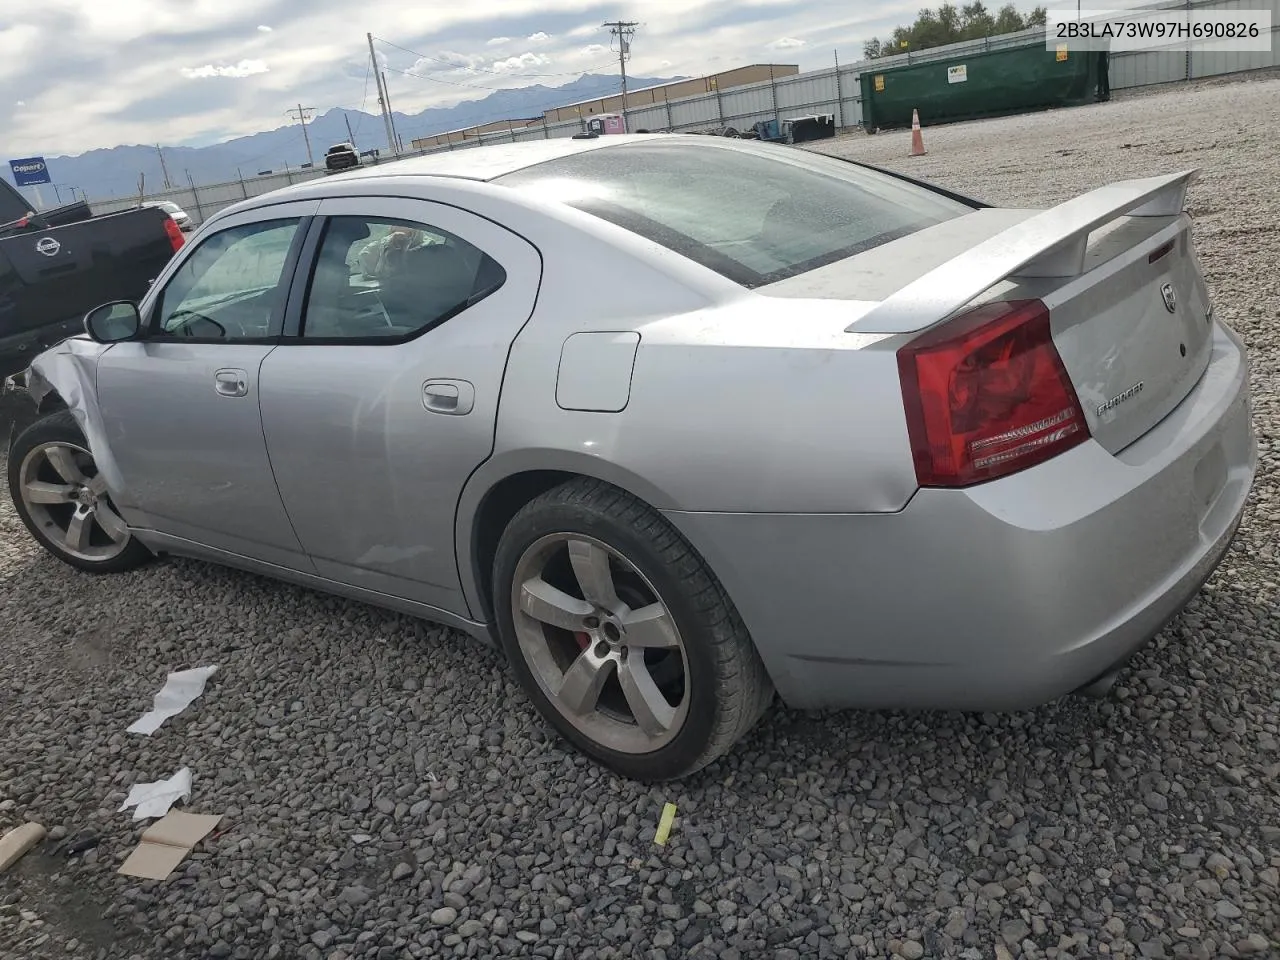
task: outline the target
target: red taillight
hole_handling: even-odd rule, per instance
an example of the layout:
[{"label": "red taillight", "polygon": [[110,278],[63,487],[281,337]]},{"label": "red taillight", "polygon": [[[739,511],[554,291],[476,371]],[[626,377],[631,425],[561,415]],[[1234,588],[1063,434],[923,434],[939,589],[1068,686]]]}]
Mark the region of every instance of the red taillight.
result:
[{"label": "red taillight", "polygon": [[917,478],[921,486],[958,487],[994,479],[1042,462],[1086,440],[1090,434],[1078,399],[1052,339],[1048,310],[1039,300],[997,302],[983,305],[909,343],[897,352],[903,397]]},{"label": "red taillight", "polygon": [[185,237],[175,221],[170,217],[165,215],[165,229],[172,246],[174,252],[178,251],[183,245],[185,241]]}]

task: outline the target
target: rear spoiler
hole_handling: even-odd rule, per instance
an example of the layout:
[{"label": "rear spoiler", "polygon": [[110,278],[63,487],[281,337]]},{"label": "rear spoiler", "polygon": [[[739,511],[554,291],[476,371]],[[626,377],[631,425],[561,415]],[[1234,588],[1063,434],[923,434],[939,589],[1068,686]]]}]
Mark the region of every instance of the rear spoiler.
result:
[{"label": "rear spoiler", "polygon": [[906,285],[846,328],[846,332],[893,333],[913,332],[943,319],[1007,277],[1070,279],[1083,273],[1089,235],[1099,227],[1123,216],[1146,217],[1174,217],[1183,211],[1188,186],[1200,175],[1197,168],[1178,173],[1116,182],[1088,192],[1036,214],[987,239]]}]

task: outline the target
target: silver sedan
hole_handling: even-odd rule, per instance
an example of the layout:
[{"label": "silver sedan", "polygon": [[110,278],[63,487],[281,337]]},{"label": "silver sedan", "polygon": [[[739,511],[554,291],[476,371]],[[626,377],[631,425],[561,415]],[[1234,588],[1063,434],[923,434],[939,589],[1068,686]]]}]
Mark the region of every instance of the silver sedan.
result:
[{"label": "silver sedan", "polygon": [[690,774],[729,751],[778,697],[793,708],[1021,708],[1081,690],[1102,691],[1125,661],[1187,603],[1225,554],[1256,472],[1244,347],[1214,315],[1183,207],[1193,171],[1108,184],[1046,210],[1003,209],[874,168],[779,145],[670,134],[556,140],[470,149],[336,175],[243,202],[206,221],[139,303],[106,304],[86,317],[86,332],[39,356],[22,381],[46,415],[13,442],[8,481],[23,522],[50,553],[88,572],[124,571],[166,553],[207,559],[453,625],[500,646],[533,704],[571,743],[622,775],[651,781]]}]

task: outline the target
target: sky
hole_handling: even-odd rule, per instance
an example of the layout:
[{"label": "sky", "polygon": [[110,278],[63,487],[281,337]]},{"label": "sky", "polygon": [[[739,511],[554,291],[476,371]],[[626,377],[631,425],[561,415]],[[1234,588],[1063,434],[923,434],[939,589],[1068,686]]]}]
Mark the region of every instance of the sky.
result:
[{"label": "sky", "polygon": [[860,60],[863,41],[913,21],[922,0],[891,0],[861,5],[835,0],[631,0],[603,4],[590,0],[475,0],[471,3],[407,3],[401,0],[46,0],[34,3],[0,0],[0,123],[8,157],[70,155],[123,144],[204,145],[286,125],[295,107],[379,110],[365,33],[373,33],[394,109],[407,113],[482,97],[495,88],[565,84],[584,72],[617,73],[617,55],[603,21],[638,20],[627,70],[637,76],[698,76],[754,62],[795,63],[803,70],[830,66],[838,49],[842,63]]}]

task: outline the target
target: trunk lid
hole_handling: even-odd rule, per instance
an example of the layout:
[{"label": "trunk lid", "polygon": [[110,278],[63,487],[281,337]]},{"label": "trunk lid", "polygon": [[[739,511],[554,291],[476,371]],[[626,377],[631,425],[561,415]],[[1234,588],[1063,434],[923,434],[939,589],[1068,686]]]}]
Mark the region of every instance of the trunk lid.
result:
[{"label": "trunk lid", "polygon": [[1040,296],[1049,308],[1055,344],[1075,388],[1094,439],[1113,454],[1138,439],[1168,415],[1191,391],[1208,365],[1212,346],[1212,319],[1207,288],[1191,240],[1189,218],[1181,216],[1162,226],[1152,218],[1126,220],[1091,244],[1090,259],[1097,263],[1080,277]]},{"label": "trunk lid", "polygon": [[1113,454],[1148,432],[1188,395],[1208,365],[1211,348],[1212,317],[1208,292],[1191,237],[1189,217],[1183,212],[1186,189],[1197,173],[1193,171],[1110,184],[1046,210],[987,208],[932,226],[842,261],[759,289],[757,293],[784,298],[845,300],[850,308],[849,332],[913,334],[935,327],[964,310],[991,300],[1040,299],[1049,309],[1054,343],[1082,405],[1091,436]]}]

